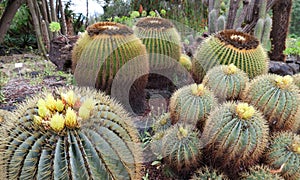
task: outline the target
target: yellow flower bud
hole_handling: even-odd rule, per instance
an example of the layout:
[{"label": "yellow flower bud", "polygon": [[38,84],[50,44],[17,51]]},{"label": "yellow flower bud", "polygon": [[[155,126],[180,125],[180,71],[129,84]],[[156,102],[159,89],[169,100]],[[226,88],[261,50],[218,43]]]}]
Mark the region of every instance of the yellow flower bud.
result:
[{"label": "yellow flower bud", "polygon": [[49,110],[54,111],[56,107],[56,101],[53,96],[52,94],[48,94],[46,97],[45,101],[46,105],[46,106]]},{"label": "yellow flower bud", "polygon": [[182,127],[180,127],[179,130],[181,136],[186,137],[187,137],[188,133],[188,130]]},{"label": "yellow flower bud", "polygon": [[228,65],[225,71],[225,72],[227,75],[234,74],[236,73],[238,69],[234,64],[229,64],[231,65]]},{"label": "yellow flower bud", "polygon": [[38,115],[42,118],[43,118],[50,115],[50,113],[49,108],[48,110],[46,106],[40,106],[38,109]]},{"label": "yellow flower bud", "polygon": [[46,107],[46,103],[44,99],[39,99],[37,105],[38,108],[42,107]]},{"label": "yellow flower bud", "polygon": [[62,93],[61,96],[62,98],[69,106],[73,107],[75,105],[76,101],[77,100],[75,95],[74,92],[75,91],[70,90],[72,91],[68,91],[66,94]]},{"label": "yellow flower bud", "polygon": [[83,102],[82,106],[89,110],[90,110],[94,109],[95,105],[95,103],[93,99],[92,98],[88,98]]},{"label": "yellow flower bud", "polygon": [[50,120],[50,126],[55,132],[59,132],[63,130],[65,125],[65,121],[63,116],[60,114],[56,113]]},{"label": "yellow flower bud", "polygon": [[183,54],[180,56],[179,63],[188,70],[191,70],[192,64],[192,63],[189,56],[188,56],[184,54]]},{"label": "yellow flower bud", "polygon": [[253,106],[250,106],[246,103],[239,103],[236,108],[236,113],[238,114],[239,118],[243,119],[247,119],[246,120],[252,117],[255,112],[255,108],[254,110]]},{"label": "yellow flower bud", "polygon": [[60,112],[64,110],[64,105],[62,101],[63,100],[57,99],[59,100],[56,100],[55,106],[57,111]]},{"label": "yellow flower bud", "polygon": [[295,153],[300,154],[300,144],[296,142],[297,143],[292,144],[292,148]]},{"label": "yellow flower bud", "polygon": [[34,116],[33,120],[34,124],[39,125],[41,125],[43,120],[40,116],[34,115]]},{"label": "yellow flower bud", "polygon": [[204,92],[204,85],[202,84],[196,85],[198,84],[195,84],[191,85],[192,94],[197,96],[201,96]]},{"label": "yellow flower bud", "polygon": [[73,128],[77,126],[77,116],[74,110],[69,107],[66,111],[65,121],[65,125],[70,128]]},{"label": "yellow flower bud", "polygon": [[276,85],[280,88],[284,89],[289,87],[293,82],[293,80],[292,76],[286,75],[288,76],[281,77],[283,76],[280,76],[275,79]]},{"label": "yellow flower bud", "polygon": [[79,109],[79,112],[78,113],[80,117],[84,120],[88,119],[89,117],[90,119],[90,110],[83,106],[82,105]]}]

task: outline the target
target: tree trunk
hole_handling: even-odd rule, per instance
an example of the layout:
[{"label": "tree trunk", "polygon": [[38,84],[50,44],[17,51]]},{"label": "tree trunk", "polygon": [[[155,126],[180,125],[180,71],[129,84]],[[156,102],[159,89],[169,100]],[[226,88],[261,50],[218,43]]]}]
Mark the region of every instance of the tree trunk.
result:
[{"label": "tree trunk", "polygon": [[26,1],[24,0],[8,0],[7,5],[3,14],[0,20],[0,43],[2,43],[6,34],[15,15],[20,6]]},{"label": "tree trunk", "polygon": [[88,5],[89,7],[89,3],[88,0],[86,0],[86,19],[85,26],[87,29],[89,22],[89,12],[88,9],[89,11]]},{"label": "tree trunk", "polygon": [[63,0],[59,0],[59,9],[61,16],[61,27],[62,33],[63,35],[67,35],[67,33],[66,20],[63,6],[62,1]]},{"label": "tree trunk", "polygon": [[286,56],[283,53],[286,47],[286,38],[287,38],[290,19],[292,6],[292,0],[282,0],[284,1],[279,1],[273,8],[273,25],[270,37],[271,38],[272,46],[271,52],[269,54],[270,59],[276,61],[285,61]]}]

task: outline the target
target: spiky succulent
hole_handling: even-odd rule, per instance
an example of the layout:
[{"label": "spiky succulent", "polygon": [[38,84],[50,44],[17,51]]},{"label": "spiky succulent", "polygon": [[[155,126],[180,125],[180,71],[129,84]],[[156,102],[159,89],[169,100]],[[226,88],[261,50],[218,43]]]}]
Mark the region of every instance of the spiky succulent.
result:
[{"label": "spiky succulent", "polygon": [[53,93],[38,95],[21,106],[14,112],[14,116],[9,119],[2,124],[1,131],[7,131],[9,135],[0,137],[1,145],[6,147],[1,153],[1,169],[5,172],[4,176],[8,179],[136,179],[140,178],[141,172],[139,149],[137,145],[138,141],[136,129],[132,128],[131,120],[121,106],[102,93],[84,88],[73,88],[71,89],[63,89],[57,90]]},{"label": "spiky succulent", "polygon": [[241,168],[245,168],[256,163],[262,154],[268,142],[269,130],[266,120],[263,117],[261,113],[246,103],[236,102],[227,102],[214,110],[209,116],[206,122],[201,139],[205,147],[205,155],[212,163],[214,165],[231,174],[236,174]]},{"label": "spiky succulent", "polygon": [[293,180],[300,179],[300,136],[291,132],[278,132],[273,135],[273,136],[266,154],[265,157],[265,163],[271,167],[272,169],[276,169],[280,170],[278,172],[282,177],[286,179]]},{"label": "spiky succulent", "polygon": [[77,44],[74,48],[73,53],[73,65],[75,81],[80,86],[85,86],[94,87],[112,95],[124,104],[126,108],[132,105],[134,112],[141,113],[144,111],[144,103],[145,97],[144,88],[146,87],[149,70],[149,63],[146,49],[141,40],[135,36],[130,28],[122,24],[111,22],[99,22],[89,26],[81,38],[78,39]]},{"label": "spiky succulent", "polygon": [[271,130],[274,131],[292,130],[295,129],[295,125],[299,123],[300,117],[297,113],[299,113],[300,102],[299,95],[299,89],[294,85],[292,76],[281,76],[273,74],[268,74],[266,75],[262,75],[254,79],[248,84],[246,89],[243,95],[243,100],[256,107],[262,112],[269,123]]},{"label": "spiky succulent", "polygon": [[203,80],[203,84],[211,90],[212,90],[215,95],[221,102],[227,100],[237,100],[241,98],[242,93],[246,86],[246,84],[249,80],[246,73],[239,69],[235,66],[235,65],[232,64],[228,65],[219,65],[214,67],[208,71]]},{"label": "spiky succulent", "polygon": [[274,180],[285,180],[275,172],[271,172],[275,170],[272,170],[268,167],[264,165],[255,165],[257,166],[250,167],[248,172],[241,173],[241,179],[244,180],[267,180],[265,179]]},{"label": "spiky succulent", "polygon": [[166,113],[164,113],[160,116],[159,116],[157,120],[156,119],[153,126],[153,130],[156,134],[158,132],[162,132],[166,131],[170,126],[171,128],[172,123],[171,125],[171,120],[170,113],[168,112]]},{"label": "spiky succulent", "polygon": [[207,71],[214,66],[219,64],[223,64],[228,65],[233,63],[235,65],[240,69],[244,71],[248,74],[249,78],[252,78],[258,75],[263,74],[268,72],[268,64],[269,60],[266,52],[261,45],[258,39],[251,35],[241,32],[234,30],[223,30],[211,36],[204,40],[198,48],[195,55],[195,59],[193,61],[192,71],[195,78],[200,82],[203,78]]},{"label": "spiky succulent", "polygon": [[188,55],[184,54],[181,54],[179,61],[179,62],[186,70],[190,71],[192,67],[192,63],[191,59]]},{"label": "spiky succulent", "polygon": [[191,84],[193,85],[188,85],[181,88],[176,91],[172,96],[170,102],[170,112],[171,116],[172,124],[179,122],[184,122],[192,125],[196,125],[201,131],[206,119],[211,110],[217,105],[217,101],[212,92],[202,84]]},{"label": "spiky succulent", "polygon": [[205,167],[199,168],[199,169],[195,171],[190,180],[228,180],[228,177],[225,175],[214,169],[210,168],[206,166]]},{"label": "spiky succulent", "polygon": [[182,171],[188,171],[198,166],[199,160],[201,156],[201,145],[199,137],[199,132],[194,130],[193,126],[186,124],[179,123],[175,125],[166,132],[162,139],[162,156],[165,163],[179,172]]},{"label": "spiky succulent", "polygon": [[297,85],[300,89],[300,73],[293,75],[293,77],[296,87]]}]

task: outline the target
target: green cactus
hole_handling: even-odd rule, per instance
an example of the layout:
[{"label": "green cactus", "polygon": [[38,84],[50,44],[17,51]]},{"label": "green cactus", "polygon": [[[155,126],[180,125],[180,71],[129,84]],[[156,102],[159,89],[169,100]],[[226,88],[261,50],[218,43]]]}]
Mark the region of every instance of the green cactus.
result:
[{"label": "green cactus", "polygon": [[199,137],[199,132],[194,130],[193,126],[186,124],[182,124],[180,123],[175,125],[167,131],[166,131],[164,136],[162,140],[162,156],[165,163],[169,166],[173,168],[177,171],[185,172],[197,167],[199,163],[199,160],[201,156],[201,150],[200,152],[201,145]]},{"label": "green cactus", "polygon": [[299,89],[300,87],[300,73],[293,75],[293,77],[295,84]]},{"label": "green cactus", "polygon": [[174,124],[178,122],[182,122],[197,126],[201,131],[203,127],[206,119],[212,109],[217,105],[217,101],[212,92],[202,84],[196,85],[198,84],[191,84],[193,85],[188,85],[181,88],[174,92],[170,100],[170,112],[171,116],[172,124]]},{"label": "green cactus", "polygon": [[248,172],[241,173],[241,179],[244,180],[268,180],[284,180],[284,179],[275,173],[272,173],[272,170],[266,166],[262,165],[258,165],[251,167]]},{"label": "green cactus", "polygon": [[144,43],[149,54],[150,70],[162,70],[172,68],[176,65],[179,60],[181,53],[181,43],[180,36],[175,27],[169,20],[163,18],[153,17],[148,17],[144,18],[141,18],[136,24],[133,29],[136,36],[140,38]]},{"label": "green cactus", "polygon": [[259,18],[265,19],[266,17],[267,3],[267,1],[265,0],[259,0],[259,8],[260,6],[259,11]]},{"label": "green cactus", "polygon": [[266,52],[263,48],[260,43],[255,37],[245,33],[234,30],[225,30],[217,33],[205,39],[198,48],[196,52],[192,67],[192,72],[195,79],[198,83],[202,80],[206,72],[214,66],[219,64],[223,64],[227,65],[232,63],[240,69],[244,71],[248,74],[249,78],[252,78],[258,75],[263,74],[268,72],[268,64],[269,60]]},{"label": "green cactus", "polygon": [[194,173],[190,180],[228,180],[229,178],[225,175],[221,173],[214,169],[208,168],[210,167],[205,166],[205,167],[200,168],[194,172]]},{"label": "green cactus", "polygon": [[171,123],[171,119],[169,111],[168,113],[164,113],[154,122],[153,129],[154,133],[163,132],[167,130],[172,124]]},{"label": "green cactus", "polygon": [[270,46],[270,35],[272,28],[272,19],[268,14],[266,18],[264,21],[264,29],[261,39],[262,44],[265,49],[269,50],[271,49]]},{"label": "green cactus", "polygon": [[291,132],[276,132],[278,133],[274,134],[271,141],[267,152],[265,156],[265,163],[269,166],[274,169],[278,169],[279,174],[285,179],[294,180],[298,180],[300,177],[300,167],[299,169],[300,163],[300,136]]},{"label": "green cactus", "polygon": [[273,74],[267,74],[259,76],[251,81],[247,86],[242,96],[242,99],[250,104],[258,108],[264,115],[269,124],[272,131],[276,131],[293,130],[300,120],[300,116],[296,114],[299,113],[300,104],[299,89],[294,85],[292,76],[281,76]]},{"label": "green cactus", "polygon": [[260,18],[257,22],[254,30],[254,35],[261,43],[261,39],[263,34],[264,26],[264,19]]},{"label": "green cactus", "polygon": [[141,179],[141,159],[140,150],[138,146],[138,134],[137,130],[133,128],[130,118],[120,105],[102,93],[86,88],[72,88],[70,89],[61,89],[57,90],[52,94],[41,94],[28,101],[18,108],[14,115],[9,121],[2,124],[1,131],[8,131],[9,135],[5,137],[1,136],[0,144],[8,147],[1,152],[1,169],[5,172],[4,176],[8,179]]},{"label": "green cactus", "polygon": [[225,16],[222,15],[218,17],[217,22],[217,31],[221,31],[225,29],[226,23]]},{"label": "green cactus", "polygon": [[269,129],[266,121],[263,117],[262,114],[246,103],[241,103],[227,102],[214,110],[209,116],[206,122],[201,138],[205,148],[204,156],[206,156],[213,166],[218,167],[232,176],[237,175],[240,169],[253,165],[258,161],[267,145],[269,134]]},{"label": "green cactus", "polygon": [[210,13],[209,11],[209,34],[212,34],[217,32],[217,29],[216,24],[218,17],[217,18],[218,14],[217,16],[217,10],[213,9]]},{"label": "green cactus", "polygon": [[[130,28],[122,24],[111,22],[99,22],[88,27],[85,34],[78,40],[78,43],[73,52],[73,61],[77,63],[74,74],[76,85],[94,87],[106,92],[108,94],[113,94],[112,91],[116,91],[113,97],[116,98],[124,104],[126,108],[128,107],[123,100],[123,96],[127,93],[126,90],[130,90],[129,97],[135,113],[144,113],[144,102],[145,98],[144,89],[147,83],[149,68],[148,56],[145,47],[142,43],[142,41],[135,36]],[[111,87],[114,82],[118,86],[112,89]]]},{"label": "green cactus", "polygon": [[220,101],[222,102],[226,100],[239,100],[243,91],[246,87],[246,84],[249,80],[246,73],[239,69],[235,66],[236,65],[231,64],[229,65],[222,65],[216,66],[209,70],[205,76],[203,80],[203,84],[211,90],[219,100]]}]

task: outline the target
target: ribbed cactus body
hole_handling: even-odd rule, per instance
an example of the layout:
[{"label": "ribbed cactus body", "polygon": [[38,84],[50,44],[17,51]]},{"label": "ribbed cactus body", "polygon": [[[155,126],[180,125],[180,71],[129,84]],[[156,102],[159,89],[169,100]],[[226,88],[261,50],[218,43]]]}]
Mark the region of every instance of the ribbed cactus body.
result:
[{"label": "ribbed cactus body", "polygon": [[262,165],[257,165],[248,169],[250,170],[241,174],[241,179],[244,180],[267,180],[265,179],[274,180],[285,180],[277,174],[276,173],[272,173],[272,170],[266,166]]},{"label": "ribbed cactus body", "polygon": [[238,68],[246,72],[250,79],[254,77],[261,74],[267,73],[268,69],[268,64],[269,60],[266,52],[263,48],[259,42],[255,37],[245,33],[233,30],[225,30],[217,33],[211,36],[204,40],[198,48],[195,54],[195,58],[193,61],[192,71],[193,75],[198,82],[202,80],[207,71],[214,66],[219,64],[223,64],[227,65],[232,64],[236,65]]},{"label": "ribbed cactus body", "polygon": [[242,99],[247,102],[258,108],[264,115],[269,124],[272,131],[276,131],[293,130],[295,125],[299,123],[300,119],[299,115],[296,114],[299,112],[300,103],[299,94],[299,89],[294,85],[292,76],[287,76],[283,77],[278,75],[273,74],[269,74],[260,76],[252,80],[247,86]]},{"label": "ribbed cactus body", "polygon": [[250,166],[256,163],[262,154],[268,142],[269,130],[266,121],[260,113],[251,106],[245,103],[238,103],[228,102],[215,109],[210,115],[207,120],[201,138],[205,148],[205,155],[212,164],[217,167],[232,174],[236,174],[240,169],[240,168]]},{"label": "ribbed cactus body", "polygon": [[203,167],[195,171],[193,175],[190,180],[228,180],[228,177],[225,175],[221,173],[214,169],[208,168],[210,167],[204,166],[206,167]]},{"label": "ribbed cactus body", "polygon": [[199,163],[199,159],[201,158],[201,144],[198,131],[193,131],[194,127],[187,124],[182,124],[180,123],[175,125],[167,131],[166,131],[164,136],[162,140],[162,157],[164,158],[164,162],[175,169],[177,171],[188,171],[196,168]]},{"label": "ribbed cactus body", "polygon": [[265,156],[266,161],[265,163],[271,167],[273,169],[279,170],[279,174],[285,179],[293,180],[300,179],[300,167],[299,169],[300,163],[300,136],[295,134],[291,132],[283,132],[279,133],[276,133],[273,137],[270,143],[270,145],[267,152]]},{"label": "ribbed cactus body", "polygon": [[299,89],[300,87],[300,73],[293,75],[293,77],[295,84]]},{"label": "ribbed cactus body", "polygon": [[229,65],[224,65],[216,66],[209,70],[205,76],[203,80],[203,84],[211,90],[219,100],[221,102],[222,102],[226,100],[236,100],[240,99],[241,96],[243,91],[246,87],[246,84],[249,80],[246,73],[239,69],[235,66],[233,64]]},{"label": "ribbed cactus body", "polygon": [[54,93],[54,96],[48,95],[45,100],[44,95],[36,97],[30,100],[16,111],[14,116],[2,127],[9,132],[9,136],[1,138],[1,143],[7,147],[1,154],[1,165],[5,172],[6,179],[135,179],[140,178],[140,157],[137,144],[138,143],[137,130],[132,128],[129,117],[120,105],[101,93],[84,88],[75,88],[64,95],[66,89],[62,89]]},{"label": "ribbed cactus body", "polygon": [[176,65],[179,60],[181,53],[181,47],[180,36],[175,27],[169,20],[163,18],[151,17],[141,18],[136,24],[133,29],[136,36],[140,38],[144,43],[149,54],[150,70],[161,70],[165,69],[172,68]]},{"label": "ribbed cactus body", "polygon": [[179,89],[175,92],[173,94],[170,101],[170,112],[171,116],[172,124],[174,124],[178,122],[182,122],[197,126],[201,130],[211,110],[217,105],[217,101],[212,92],[207,88],[202,85],[193,84],[191,85],[185,86]]},{"label": "ribbed cactus body", "polygon": [[264,28],[264,20],[265,19],[261,18],[257,21],[254,31],[254,36],[261,41],[262,36]]},{"label": "ribbed cactus body", "polygon": [[171,128],[172,123],[171,125],[171,119],[169,111],[168,113],[165,113],[160,116],[154,123],[153,128],[154,133],[162,132],[166,131],[170,126]]}]

